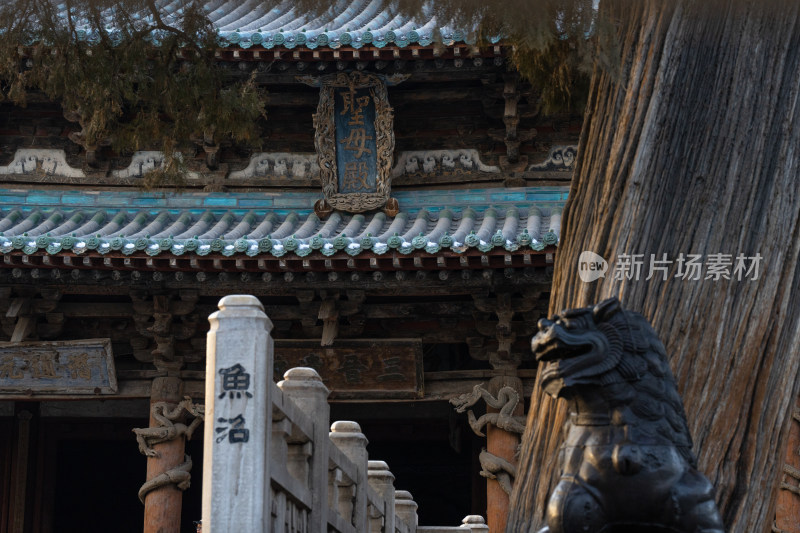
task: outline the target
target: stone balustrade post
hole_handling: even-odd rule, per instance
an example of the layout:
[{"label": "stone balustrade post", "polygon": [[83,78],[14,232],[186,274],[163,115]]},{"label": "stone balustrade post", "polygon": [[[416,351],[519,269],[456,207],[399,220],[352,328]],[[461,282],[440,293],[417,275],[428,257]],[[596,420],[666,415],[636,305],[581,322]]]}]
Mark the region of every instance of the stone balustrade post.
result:
[{"label": "stone balustrade post", "polygon": [[330,422],[330,407],[327,400],[329,392],[318,373],[313,368],[299,367],[287,371],[278,386],[291,401],[312,420],[313,425],[312,446],[312,454],[310,462],[309,484],[312,495],[312,507],[309,518],[309,531],[327,531],[328,495],[329,476],[328,461],[328,429]]},{"label": "stone balustrade post", "polygon": [[415,531],[418,524],[417,510],[418,506],[410,492],[402,490],[395,491],[395,514],[397,520],[401,520],[407,524],[411,531]]},{"label": "stone balustrade post", "polygon": [[264,532],[269,530],[271,512],[267,502],[269,491],[270,435],[272,431],[272,402],[269,392],[272,381],[273,355],[272,324],[258,299],[248,295],[229,295],[219,301],[219,310],[209,317],[211,326],[207,338],[202,514],[202,533],[226,533],[232,531]]},{"label": "stone balustrade post", "polygon": [[381,497],[387,503],[383,509],[384,517],[384,526],[383,531],[390,532],[395,532],[395,494],[394,481],[395,477],[391,472],[386,462],[382,461],[370,460],[368,463],[368,480],[369,484]]},{"label": "stone balustrade post", "polygon": [[353,524],[357,532],[368,531],[367,514],[367,473],[368,459],[366,447],[368,442],[358,423],[351,421],[337,421],[332,424],[329,436],[334,445],[355,464],[356,470],[354,478],[355,486],[355,498],[353,514]]},{"label": "stone balustrade post", "polygon": [[484,518],[479,515],[467,515],[462,521],[460,528],[469,529],[471,533],[489,533],[489,527],[486,523]]}]

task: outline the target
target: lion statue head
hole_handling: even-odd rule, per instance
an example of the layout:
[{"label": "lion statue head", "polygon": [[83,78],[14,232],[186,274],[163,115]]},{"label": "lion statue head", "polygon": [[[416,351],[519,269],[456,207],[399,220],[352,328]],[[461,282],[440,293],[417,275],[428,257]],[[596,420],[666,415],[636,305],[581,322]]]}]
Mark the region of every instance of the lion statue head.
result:
[{"label": "lion statue head", "polygon": [[[631,426],[635,434],[660,442],[670,441],[682,448],[691,448],[691,442],[682,403],[667,359],[664,346],[646,319],[640,314],[623,309],[617,298],[610,298],[592,307],[568,310],[549,320],[539,320],[539,332],[532,338],[532,349],[537,361],[541,362],[541,386],[552,397],[563,397],[582,406],[602,406],[614,424]],[[595,402],[587,402],[586,398],[595,398]]]}]

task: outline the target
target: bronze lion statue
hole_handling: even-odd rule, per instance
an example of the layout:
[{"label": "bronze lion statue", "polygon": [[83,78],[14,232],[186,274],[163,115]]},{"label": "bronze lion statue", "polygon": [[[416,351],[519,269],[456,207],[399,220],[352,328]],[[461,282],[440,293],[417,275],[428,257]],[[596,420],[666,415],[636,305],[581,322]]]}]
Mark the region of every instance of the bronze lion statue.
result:
[{"label": "bronze lion statue", "polygon": [[531,343],[537,361],[544,362],[541,380],[543,388],[548,394],[568,400],[570,415],[565,427],[565,440],[559,455],[562,466],[560,481],[551,496],[546,511],[546,526],[538,533],[605,533],[638,532],[723,533],[724,529],[715,503],[713,485],[698,471],[684,411],[663,345],[650,325],[640,314],[622,309],[619,299],[613,298],[590,307],[566,311],[550,320],[543,319]]}]

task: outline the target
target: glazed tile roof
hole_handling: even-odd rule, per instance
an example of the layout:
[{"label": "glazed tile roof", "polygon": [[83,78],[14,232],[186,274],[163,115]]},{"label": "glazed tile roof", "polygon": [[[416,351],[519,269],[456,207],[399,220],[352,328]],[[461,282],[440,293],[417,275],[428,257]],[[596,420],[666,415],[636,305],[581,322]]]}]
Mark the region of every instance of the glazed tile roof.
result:
[{"label": "glazed tile roof", "polygon": [[[447,45],[461,42],[474,45],[475,39],[474,32],[466,32],[438,23],[430,6],[426,6],[418,16],[413,18],[398,15],[385,8],[385,3],[379,0],[335,0],[325,13],[318,16],[298,12],[292,0],[284,0],[276,5],[258,0],[211,0],[204,3],[208,16],[220,35],[222,45],[243,48],[259,46],[269,49],[275,47],[295,48],[300,47],[311,49],[372,46],[376,47],[395,46],[402,48],[411,45],[428,46],[437,36]],[[165,14],[176,13],[181,4],[170,0],[157,2]],[[92,38],[84,32],[80,35],[85,38]]]},{"label": "glazed tile roof", "polygon": [[209,255],[262,257],[305,256],[318,252],[324,256],[426,252],[431,254],[450,253],[463,254],[474,250],[484,254],[500,251],[542,250],[559,242],[561,212],[567,193],[566,187],[531,187],[512,189],[400,191],[395,193],[402,211],[392,219],[382,212],[359,214],[335,213],[321,221],[310,208],[319,195],[314,193],[206,193],[75,192],[0,190],[0,252],[30,255],[42,253],[53,255],[91,253],[159,256],[205,256]]}]

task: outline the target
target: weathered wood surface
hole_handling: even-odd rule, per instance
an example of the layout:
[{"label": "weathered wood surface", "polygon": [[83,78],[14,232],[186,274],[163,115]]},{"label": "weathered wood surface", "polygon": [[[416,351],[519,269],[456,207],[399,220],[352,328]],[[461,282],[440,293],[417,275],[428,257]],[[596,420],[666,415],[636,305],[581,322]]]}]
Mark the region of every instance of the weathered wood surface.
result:
[{"label": "weathered wood surface", "polygon": [[[415,399],[426,401],[447,401],[460,395],[477,385],[485,382],[491,376],[479,374],[472,378],[464,377],[456,377],[449,379],[440,376],[429,378],[425,372],[424,385],[424,397]],[[147,378],[122,379],[119,384],[119,392],[112,398],[122,399],[149,398],[151,389],[152,377]],[[181,371],[180,376],[185,379],[184,384],[185,394],[199,400],[204,394],[203,372],[191,371]],[[534,383],[533,378],[523,379],[523,391],[526,398],[530,397],[533,391]],[[400,399],[382,396],[381,391],[374,391],[370,398],[379,399],[385,401],[396,401],[400,402],[414,400],[415,398]],[[61,395],[48,395],[47,400],[74,400],[77,396],[69,394]],[[334,402],[359,401],[358,394],[351,398],[338,397]],[[21,400],[30,399],[27,395],[21,394],[3,399],[14,399]],[[92,416],[90,412],[80,416]],[[439,372],[432,374],[446,374]]]},{"label": "weathered wood surface", "polygon": [[274,377],[277,382],[285,371],[294,367],[311,367],[318,372],[331,392],[330,399],[350,399],[358,397],[366,398],[378,393],[381,397],[404,398],[408,399],[421,398],[423,394],[422,343],[418,339],[359,339],[355,340],[337,340],[333,346],[320,346],[320,340],[276,340]]},{"label": "weathered wood surface", "polygon": [[80,395],[117,394],[117,381],[110,339],[88,339],[73,341],[53,341],[10,343],[0,343],[0,398],[19,395],[23,393],[27,396],[42,394]]},{"label": "weathered wood surface", "polygon": [[[626,307],[643,313],[652,323],[665,344],[685,405],[701,469],[716,487],[718,505],[730,533],[770,532],[775,512],[775,496],[786,451],[788,421],[800,384],[800,310],[796,296],[800,287],[800,197],[798,193],[800,130],[800,4],[785,2],[603,1],[600,8],[620,24],[618,77],[597,69],[593,78],[574,180],[565,212],[550,309],[553,313],[618,295]],[[755,281],[661,279],[615,280],[613,274],[591,284],[578,279],[577,257],[586,249],[611,260],[623,253],[666,254],[674,260],[681,253],[704,254],[721,253],[763,256],[761,276]],[[522,450],[521,479],[512,497],[513,509],[507,532],[537,531],[555,479],[565,405],[535,391]]]},{"label": "weathered wood surface", "polygon": [[[429,316],[437,317],[442,316],[457,316],[472,313],[472,307],[464,302],[452,301],[416,303],[397,303],[391,302],[376,304],[365,304],[359,308],[370,318],[375,319],[419,318]],[[131,303],[81,302],[59,303],[58,310],[68,318],[125,318],[133,315],[133,307]],[[274,320],[298,320],[308,317],[298,305],[275,305],[265,304],[265,312]],[[213,308],[210,304],[202,305],[198,304],[196,312],[201,313],[212,312]]]}]

